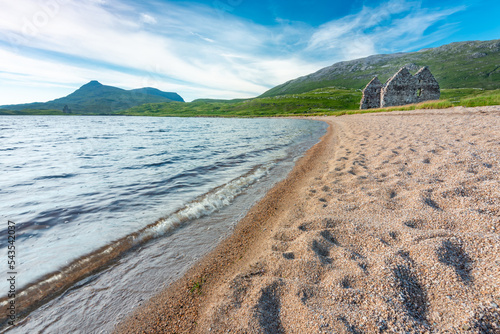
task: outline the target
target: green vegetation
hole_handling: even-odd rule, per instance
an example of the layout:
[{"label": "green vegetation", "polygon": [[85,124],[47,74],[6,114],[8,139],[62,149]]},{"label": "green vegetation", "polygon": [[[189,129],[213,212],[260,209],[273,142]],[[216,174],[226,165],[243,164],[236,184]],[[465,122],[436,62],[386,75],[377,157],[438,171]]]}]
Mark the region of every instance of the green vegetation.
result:
[{"label": "green vegetation", "polygon": [[289,81],[264,93],[261,97],[266,97],[287,94],[297,94],[324,87],[339,87],[355,89],[362,89],[374,76],[378,76],[383,83],[402,67],[407,66],[413,74],[422,66],[428,66],[440,85],[442,89],[465,88],[500,89],[500,39],[490,41],[477,41],[454,43],[435,48],[409,53],[403,53],[371,56],[366,58],[337,63],[329,67],[324,68],[315,73]]},{"label": "green vegetation", "polygon": [[[110,114],[128,109],[132,107],[146,103],[156,103],[172,101],[184,102],[178,94],[165,92],[152,88],[145,88],[130,90],[126,90],[115,87],[103,85],[96,81],[91,81],[74,92],[65,97],[44,103],[34,103],[14,105],[9,105],[1,107],[10,110],[28,112],[28,114],[53,114],[53,110],[62,111],[66,109],[66,113],[95,115]],[[40,110],[40,112],[31,112],[34,110]]]},{"label": "green vegetation", "polygon": [[34,109],[14,110],[0,109],[0,115],[66,115],[68,114],[64,114],[61,110],[41,109]]},{"label": "green vegetation", "polygon": [[[97,115],[171,116],[184,117],[241,117],[327,115],[338,115],[354,113],[393,110],[407,110],[433,108],[445,108],[455,106],[467,106],[500,105],[500,40],[454,43],[417,52],[370,56],[366,58],[338,63],[314,73],[288,82],[272,89],[257,98],[228,100],[200,99],[186,104],[176,93],[167,93],[151,88],[145,88],[128,91],[114,87],[101,85],[97,80],[90,82],[68,96],[45,103],[5,106],[0,111],[0,115],[66,115],[70,114]],[[440,84],[442,93],[440,101],[430,101],[410,106],[359,111],[359,103],[362,95],[361,90],[376,74],[383,83],[403,66],[407,66],[414,74],[421,66],[428,66]]]},{"label": "green vegetation", "polygon": [[189,290],[190,293],[196,293],[201,295],[202,293],[202,289],[203,285],[205,282],[205,278],[201,277],[200,278],[192,283],[192,287]]},{"label": "green vegetation", "polygon": [[175,103],[177,102],[147,104],[140,106],[134,107],[122,113],[126,115],[159,116],[176,116],[185,117],[189,116],[220,117],[245,117],[268,116],[305,115],[323,113],[330,113],[341,110],[349,109],[358,109],[362,93],[358,90],[341,90],[333,88],[323,88],[311,92],[300,94],[285,95],[274,97],[243,100],[222,101],[218,100],[199,100],[188,103]]},{"label": "green vegetation", "polygon": [[[442,89],[441,94],[441,99],[437,101],[431,101],[405,106],[377,109],[359,110],[359,104],[362,94],[360,90],[348,89],[322,88],[305,93],[244,100],[198,100],[187,103],[176,102],[156,103],[151,103],[131,108],[125,111],[110,113],[113,115],[191,117],[260,117],[293,116],[340,115],[359,113],[367,113],[396,110],[439,109],[457,106],[470,107],[492,105],[500,105],[500,89],[490,90],[466,88],[456,89]],[[70,115],[58,110],[28,110],[16,111],[0,109],[0,115]]]},{"label": "green vegetation", "polygon": [[[500,40],[482,42],[478,41],[455,43],[436,48],[415,52],[373,56],[362,59],[338,63],[307,76],[296,79],[274,88],[257,98],[245,100],[197,100],[190,103],[152,103],[131,108],[121,113],[127,115],[160,116],[250,117],[263,116],[335,115],[392,110],[404,110],[436,108],[444,108],[461,105],[466,106],[475,106],[499,104],[500,74]],[[442,87],[441,99],[437,101],[430,101],[410,106],[359,111],[359,104],[361,97],[361,90],[376,74],[383,83],[403,66],[408,66],[414,73],[422,66],[428,66]]]},{"label": "green vegetation", "polygon": [[500,89],[492,91],[487,91],[482,94],[477,95],[472,97],[466,97],[459,102],[461,106],[468,107],[472,107],[492,105],[500,105]]},{"label": "green vegetation", "polygon": [[[484,89],[470,88],[461,88],[457,89],[442,89],[441,92],[441,96],[440,100],[449,100],[454,102],[458,102],[465,97],[471,97],[483,94],[485,93]],[[490,91],[486,91],[487,92],[492,92]]]},{"label": "green vegetation", "polygon": [[495,105],[500,105],[500,89],[493,90],[471,89],[449,89],[445,90],[442,90],[441,99],[437,101],[430,101],[404,106],[358,111],[361,112],[376,112],[385,111],[406,110],[429,109],[441,109],[460,106],[467,107],[471,107]]},{"label": "green vegetation", "polygon": [[334,115],[400,110],[431,109],[439,109],[457,106],[470,106],[500,105],[500,89],[494,90],[472,89],[442,89],[441,99],[437,101],[431,101],[400,107],[395,107],[379,109],[359,110],[359,103],[362,95],[359,90],[347,89],[321,88],[307,93],[286,95],[264,98],[258,98],[247,100],[220,101],[214,100],[194,101],[190,103],[179,103],[173,102],[138,106],[121,113],[125,115],[147,116],[206,117],[254,117],[293,116]]}]

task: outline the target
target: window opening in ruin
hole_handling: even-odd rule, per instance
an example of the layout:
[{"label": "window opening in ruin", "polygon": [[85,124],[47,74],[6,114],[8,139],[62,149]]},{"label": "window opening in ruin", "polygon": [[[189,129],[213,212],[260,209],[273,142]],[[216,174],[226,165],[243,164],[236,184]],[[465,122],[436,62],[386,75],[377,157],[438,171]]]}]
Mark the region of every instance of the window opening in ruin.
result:
[{"label": "window opening in ruin", "polygon": [[418,97],[420,97],[422,92],[422,90],[423,89],[419,88],[417,94]]}]

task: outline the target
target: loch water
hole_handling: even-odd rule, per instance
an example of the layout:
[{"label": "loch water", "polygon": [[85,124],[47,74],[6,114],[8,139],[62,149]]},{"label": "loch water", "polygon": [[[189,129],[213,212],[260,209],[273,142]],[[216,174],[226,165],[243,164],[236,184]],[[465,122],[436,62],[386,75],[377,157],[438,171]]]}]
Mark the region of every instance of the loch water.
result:
[{"label": "loch water", "polygon": [[[0,255],[5,259],[2,272],[7,273],[8,221],[16,223],[16,290],[20,291],[36,284],[74,279],[61,269],[85,261],[89,255],[103,249],[102,256],[110,256],[109,263],[100,270],[70,283],[70,287],[22,319],[16,328],[7,331],[14,333],[107,333],[136,307],[176,279],[227,235],[252,205],[291,170],[295,161],[325,133],[326,125],[319,121],[290,119],[160,118],[104,116],[1,116],[0,122]],[[111,254],[105,249],[126,238],[130,244],[124,252]],[[8,281],[0,278],[0,296],[5,297],[8,290]]]}]

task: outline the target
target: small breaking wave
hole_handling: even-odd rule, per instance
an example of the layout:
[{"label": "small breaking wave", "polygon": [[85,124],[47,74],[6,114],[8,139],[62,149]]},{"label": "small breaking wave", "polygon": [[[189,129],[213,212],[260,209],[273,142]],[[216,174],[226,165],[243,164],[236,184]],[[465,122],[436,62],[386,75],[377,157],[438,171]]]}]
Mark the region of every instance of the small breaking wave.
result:
[{"label": "small breaking wave", "polygon": [[[91,253],[77,259],[65,267],[46,275],[36,282],[30,284],[17,294],[16,299],[22,307],[17,315],[25,314],[63,292],[81,279],[107,266],[126,252],[153,239],[161,237],[173,231],[177,228],[195,219],[207,216],[231,204],[237,196],[243,193],[248,187],[267,175],[275,164],[274,162],[264,166],[257,166],[245,174],[199,197],[179,210],[149,225],[138,231],[126,236]],[[0,308],[4,308],[10,300],[3,296],[0,300]],[[6,319],[3,315],[0,319],[0,327],[5,324]]]},{"label": "small breaking wave", "polygon": [[249,186],[267,174],[272,165],[267,166],[262,166],[255,168],[248,173],[220,187],[215,189],[196,200],[188,204],[183,208],[175,213],[165,218],[160,219],[153,225],[148,227],[135,238],[135,243],[141,243],[147,240],[161,236],[169,232],[178,227],[182,224],[188,221],[206,216],[222,208],[230,205],[236,197],[240,194]]}]

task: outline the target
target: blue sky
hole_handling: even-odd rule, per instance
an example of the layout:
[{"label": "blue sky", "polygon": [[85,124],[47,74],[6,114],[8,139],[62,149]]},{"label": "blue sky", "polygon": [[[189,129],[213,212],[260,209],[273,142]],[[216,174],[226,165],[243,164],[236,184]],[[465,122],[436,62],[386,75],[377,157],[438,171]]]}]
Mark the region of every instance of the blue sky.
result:
[{"label": "blue sky", "polygon": [[500,39],[500,3],[492,0],[377,1],[275,0],[200,0],[196,1],[156,0],[133,1],[123,0],[0,0],[0,105],[49,100],[67,95],[90,80],[97,80],[104,84],[129,89],[148,86],[178,93],[188,101],[198,98],[223,98],[254,97],[283,82],[315,71],[339,61],[354,59],[380,53],[408,52],[458,41]]}]

